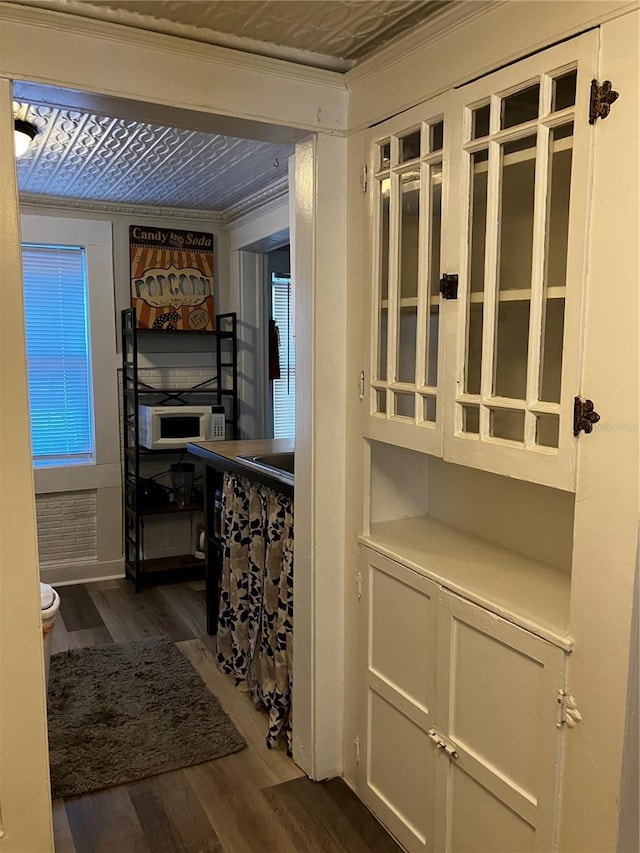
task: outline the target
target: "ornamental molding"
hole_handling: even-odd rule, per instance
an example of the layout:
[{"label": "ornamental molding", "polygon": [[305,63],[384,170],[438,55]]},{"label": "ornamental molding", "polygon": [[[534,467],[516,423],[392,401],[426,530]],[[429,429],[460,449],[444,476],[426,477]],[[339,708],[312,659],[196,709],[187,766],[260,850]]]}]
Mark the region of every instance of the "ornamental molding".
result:
[{"label": "ornamental molding", "polygon": [[202,222],[203,218],[209,222],[223,226],[234,224],[239,220],[262,212],[262,208],[282,200],[288,195],[288,178],[283,178],[222,212],[198,209],[157,207],[110,202],[90,201],[26,193],[20,193],[20,205],[71,211],[81,211],[115,216],[192,221]]},{"label": "ornamental molding", "polygon": [[223,225],[226,221],[225,215],[218,212],[211,211],[180,208],[169,208],[133,205],[108,202],[87,201],[80,199],[70,199],[54,196],[49,196],[24,193],[20,193],[20,205],[40,207],[69,211],[83,211],[93,213],[141,218],[168,219],[200,222],[204,219],[211,223]]},{"label": "ornamental molding", "polygon": [[288,177],[285,177],[274,183],[268,187],[246,198],[241,202],[227,209],[224,214],[226,223],[231,224],[237,224],[238,220],[246,218],[249,220],[252,214],[267,212],[262,209],[270,204],[279,202],[288,195],[289,190]]}]

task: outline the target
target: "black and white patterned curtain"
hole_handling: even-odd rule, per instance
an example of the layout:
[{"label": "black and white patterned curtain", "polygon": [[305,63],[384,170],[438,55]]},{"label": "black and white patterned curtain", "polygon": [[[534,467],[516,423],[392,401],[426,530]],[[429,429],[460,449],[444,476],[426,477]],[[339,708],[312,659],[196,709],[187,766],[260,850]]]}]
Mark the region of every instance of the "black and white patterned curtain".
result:
[{"label": "black and white patterned curtain", "polygon": [[291,753],[291,706],[293,595],[293,500],[236,474],[226,473],[224,477],[222,504],[224,550],[217,641],[217,661],[221,669],[234,677],[237,687],[250,693],[255,704],[265,708],[269,716],[268,747],[273,749],[282,738]]}]

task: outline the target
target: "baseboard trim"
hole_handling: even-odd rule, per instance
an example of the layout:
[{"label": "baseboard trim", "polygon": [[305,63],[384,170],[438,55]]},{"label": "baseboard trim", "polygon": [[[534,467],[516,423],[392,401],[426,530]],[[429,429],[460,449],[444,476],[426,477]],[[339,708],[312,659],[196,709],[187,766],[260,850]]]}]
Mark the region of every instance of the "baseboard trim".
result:
[{"label": "baseboard trim", "polygon": [[40,565],[40,578],[42,582],[52,585],[61,586],[103,580],[111,580],[125,577],[124,560],[118,560],[98,562],[70,562]]}]

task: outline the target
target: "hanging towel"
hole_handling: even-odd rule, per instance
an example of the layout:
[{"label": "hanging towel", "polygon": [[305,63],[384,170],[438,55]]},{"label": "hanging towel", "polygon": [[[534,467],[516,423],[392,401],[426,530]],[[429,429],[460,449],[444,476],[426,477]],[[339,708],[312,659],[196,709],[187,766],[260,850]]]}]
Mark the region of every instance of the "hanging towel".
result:
[{"label": "hanging towel", "polygon": [[269,319],[269,326],[268,340],[269,348],[269,380],[281,379],[280,366],[279,343],[279,329],[274,319]]}]

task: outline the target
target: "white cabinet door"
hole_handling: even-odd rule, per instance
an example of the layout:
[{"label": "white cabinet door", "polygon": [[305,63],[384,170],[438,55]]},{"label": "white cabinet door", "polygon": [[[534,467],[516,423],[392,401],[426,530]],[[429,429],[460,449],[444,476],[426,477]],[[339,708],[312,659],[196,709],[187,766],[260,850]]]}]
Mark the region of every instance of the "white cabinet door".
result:
[{"label": "white cabinet door", "polygon": [[443,95],[376,127],[369,139],[369,215],[371,226],[370,268],[368,272],[371,299],[368,312],[371,333],[364,336],[371,344],[367,357],[364,423],[364,434],[368,437],[435,454],[441,455],[442,431],[440,303],[439,289],[443,231],[442,224],[447,215],[447,165],[443,157],[443,145],[448,131],[444,110],[447,99]]},{"label": "white cabinet door", "polygon": [[433,721],[433,711],[435,676],[437,585],[418,574],[366,548],[362,548],[362,648],[366,658],[364,691],[362,697],[359,793],[364,802],[409,851],[433,850],[433,814],[429,804],[433,802],[433,763],[436,751],[428,733]]},{"label": "white cabinet door", "polygon": [[[597,76],[598,37],[591,31],[433,99],[374,128],[369,141],[370,296],[365,377],[364,436],[443,457],[449,461],[568,490],[575,489],[576,438],[573,433],[574,398],[581,395],[581,347],[588,260],[590,186],[597,127],[589,123],[591,80]],[[449,280],[457,276],[457,294],[447,292]]]},{"label": "white cabinet door", "polygon": [[453,94],[452,132],[456,137],[450,170],[457,184],[459,216],[444,225],[459,250],[455,267],[447,272],[459,274],[455,359],[447,376],[444,433],[444,459],[569,490],[575,489],[576,438],[573,433],[574,396],[579,395],[583,300],[587,275],[589,207],[593,150],[599,126],[589,124],[590,81],[597,76],[598,37],[595,31],[556,46],[462,87]]},{"label": "white cabinet door", "polygon": [[438,660],[434,728],[444,739],[447,747],[437,750],[435,811],[447,817],[436,825],[435,850],[450,853],[547,853],[556,849],[556,806],[558,793],[561,731],[558,727],[558,694],[564,683],[565,655],[559,648],[446,590],[440,592],[438,607]]},{"label": "white cabinet door", "polygon": [[364,678],[361,695],[359,796],[410,853],[429,850],[438,853],[549,853],[556,849],[561,765],[562,730],[559,723],[560,700],[565,681],[566,654],[562,649],[447,590],[426,577],[364,546],[361,559],[362,591],[361,649]]}]

